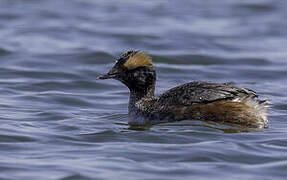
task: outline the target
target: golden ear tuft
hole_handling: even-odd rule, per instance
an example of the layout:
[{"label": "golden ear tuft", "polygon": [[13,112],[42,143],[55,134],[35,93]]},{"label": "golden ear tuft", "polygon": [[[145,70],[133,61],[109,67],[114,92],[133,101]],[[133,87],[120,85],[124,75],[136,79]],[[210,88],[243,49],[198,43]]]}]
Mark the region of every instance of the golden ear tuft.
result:
[{"label": "golden ear tuft", "polygon": [[138,52],[136,53],[130,57],[129,58],[124,64],[125,67],[129,69],[134,69],[138,67],[151,66],[153,66],[151,58],[146,54],[143,52]]}]

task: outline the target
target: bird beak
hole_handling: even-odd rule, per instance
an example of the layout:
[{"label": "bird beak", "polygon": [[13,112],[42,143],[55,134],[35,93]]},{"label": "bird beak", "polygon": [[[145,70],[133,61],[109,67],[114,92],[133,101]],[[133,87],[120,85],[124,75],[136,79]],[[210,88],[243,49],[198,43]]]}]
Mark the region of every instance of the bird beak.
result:
[{"label": "bird beak", "polygon": [[96,78],[101,80],[105,79],[112,79],[118,77],[119,73],[117,69],[116,68],[112,68],[107,74],[101,75]]},{"label": "bird beak", "polygon": [[105,79],[111,79],[117,76],[115,75],[117,74],[112,74],[106,73],[108,74],[101,75],[96,78],[101,80]]},{"label": "bird beak", "polygon": [[108,74],[103,74],[105,75],[101,75],[96,78],[101,80],[105,79],[109,79],[110,78]]}]

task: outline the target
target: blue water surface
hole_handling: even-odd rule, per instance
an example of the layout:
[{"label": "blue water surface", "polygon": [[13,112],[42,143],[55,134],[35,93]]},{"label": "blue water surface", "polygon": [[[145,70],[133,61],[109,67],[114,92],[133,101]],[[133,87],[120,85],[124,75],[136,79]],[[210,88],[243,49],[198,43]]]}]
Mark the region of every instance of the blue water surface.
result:
[{"label": "blue water surface", "polygon": [[[287,19],[287,1],[251,0],[161,1],[95,0],[0,0],[0,178],[5,180],[24,179],[72,180],[81,179],[151,179],[219,179],[285,179],[287,172]],[[219,82],[232,82],[237,86],[250,88],[258,92],[261,99],[270,99],[269,120],[269,128],[259,131],[243,132],[224,126],[189,120],[181,122],[156,125],[146,129],[130,129],[128,125],[127,105],[129,94],[128,89],[118,82],[113,80],[99,81],[95,77],[107,72],[121,52],[130,49],[144,50],[152,56],[158,74],[156,90],[157,95],[174,86],[195,80]]]}]

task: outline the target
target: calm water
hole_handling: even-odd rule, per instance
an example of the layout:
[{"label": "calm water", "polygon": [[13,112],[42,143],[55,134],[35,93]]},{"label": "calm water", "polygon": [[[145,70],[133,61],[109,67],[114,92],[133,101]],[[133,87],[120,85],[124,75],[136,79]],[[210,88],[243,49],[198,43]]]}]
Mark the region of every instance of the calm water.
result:
[{"label": "calm water", "polygon": [[[287,1],[258,0],[184,1],[133,1],[115,0],[111,1],[77,0],[0,0],[0,179],[34,179],[65,180],[88,179],[187,179],[192,177],[196,179],[285,179],[287,174],[287,10]],[[95,77],[107,71],[121,52],[128,49],[140,49],[150,53],[154,60],[158,72],[157,95],[176,85],[195,80],[222,82],[234,82],[237,86],[246,87],[256,90],[262,98],[271,100],[270,117],[270,127],[261,132],[238,132],[230,131],[230,127],[210,125],[197,121],[188,121],[157,125],[145,130],[132,130],[127,124],[127,105],[129,93],[126,87],[113,80],[97,81]]]}]

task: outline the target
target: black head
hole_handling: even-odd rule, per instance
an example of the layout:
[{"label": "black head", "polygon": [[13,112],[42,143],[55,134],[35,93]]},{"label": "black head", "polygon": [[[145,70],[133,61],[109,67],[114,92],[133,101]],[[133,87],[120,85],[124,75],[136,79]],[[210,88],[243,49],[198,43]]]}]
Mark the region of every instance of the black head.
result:
[{"label": "black head", "polygon": [[155,86],[156,76],[155,70],[150,57],[144,53],[140,51],[127,51],[120,56],[110,71],[106,74],[98,77],[98,79],[115,79],[120,81],[126,85],[131,91],[145,91],[150,88]]}]

